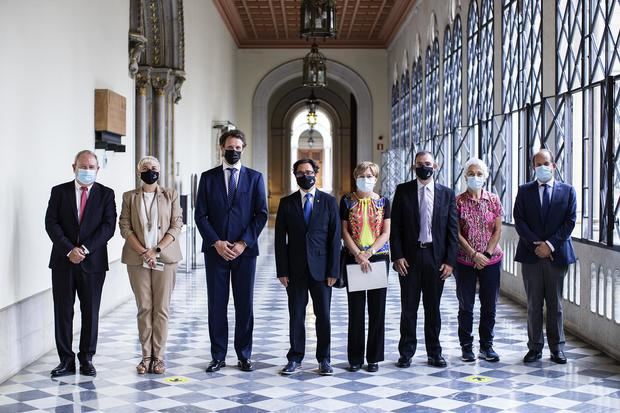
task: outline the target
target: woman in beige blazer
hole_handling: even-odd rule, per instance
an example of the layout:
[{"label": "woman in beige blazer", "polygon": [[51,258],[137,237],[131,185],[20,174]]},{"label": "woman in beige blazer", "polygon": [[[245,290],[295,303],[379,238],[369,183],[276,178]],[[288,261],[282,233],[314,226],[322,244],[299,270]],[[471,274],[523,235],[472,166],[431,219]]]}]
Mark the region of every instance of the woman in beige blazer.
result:
[{"label": "woman in beige blazer", "polygon": [[142,359],[136,368],[139,374],[151,373],[160,374],[165,373],[164,354],[168,330],[168,318],[171,296],[175,283],[177,264],[182,258],[178,237],[182,227],[182,211],[176,190],[163,188],[157,184],[160,168],[159,160],[148,155],[137,164],[138,175],[143,182],[140,188],[124,193],[119,224],[122,237],[126,240],[122,252],[122,262],[126,264],[132,289],[134,293],[138,309],[137,320],[140,340],[142,348]]}]

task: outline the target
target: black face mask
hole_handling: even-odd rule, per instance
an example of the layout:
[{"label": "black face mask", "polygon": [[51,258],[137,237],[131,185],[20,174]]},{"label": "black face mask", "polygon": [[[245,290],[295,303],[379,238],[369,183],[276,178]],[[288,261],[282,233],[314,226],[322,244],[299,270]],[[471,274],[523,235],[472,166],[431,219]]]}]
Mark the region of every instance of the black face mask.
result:
[{"label": "black face mask", "polygon": [[311,188],[315,185],[316,180],[315,176],[312,176],[304,175],[300,177],[296,177],[296,180],[299,187],[305,190],[309,190]]},{"label": "black face mask", "polygon": [[434,171],[432,166],[421,166],[415,168],[417,177],[421,179],[422,180],[426,180],[430,178],[433,174]]},{"label": "black face mask", "polygon": [[159,176],[159,172],[152,170],[146,170],[148,171],[141,172],[140,176],[142,181],[149,185],[154,183],[158,181]]},{"label": "black face mask", "polygon": [[226,161],[229,165],[233,165],[237,163],[241,158],[241,151],[231,150],[232,149],[227,149],[226,151],[225,149],[224,157]]}]

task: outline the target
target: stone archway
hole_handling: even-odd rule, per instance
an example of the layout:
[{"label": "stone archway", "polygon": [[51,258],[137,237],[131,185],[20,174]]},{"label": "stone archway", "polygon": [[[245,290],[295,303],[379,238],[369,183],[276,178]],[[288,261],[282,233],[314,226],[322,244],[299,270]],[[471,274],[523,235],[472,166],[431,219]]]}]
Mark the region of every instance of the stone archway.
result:
[{"label": "stone archway", "polygon": [[[254,94],[252,105],[252,131],[253,167],[263,173],[268,174],[269,103],[270,99],[275,90],[287,82],[297,77],[301,77],[302,65],[302,59],[297,59],[276,67],[261,80]],[[362,77],[350,68],[330,59],[327,63],[328,79],[334,79],[347,86],[357,101],[357,137],[358,141],[357,150],[357,159],[372,159],[372,98],[368,87]]]}]

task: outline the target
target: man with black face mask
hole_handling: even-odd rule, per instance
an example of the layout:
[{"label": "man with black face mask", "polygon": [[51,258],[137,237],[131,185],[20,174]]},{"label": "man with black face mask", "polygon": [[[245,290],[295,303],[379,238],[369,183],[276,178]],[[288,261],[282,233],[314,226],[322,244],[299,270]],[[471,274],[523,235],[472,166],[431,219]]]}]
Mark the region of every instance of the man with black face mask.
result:
[{"label": "man with black face mask", "polygon": [[239,130],[231,130],[222,134],[219,142],[224,159],[223,164],[203,173],[200,180],[196,202],[195,217],[196,223],[203,240],[202,248],[205,258],[208,300],[208,318],[212,360],[205,371],[216,372],[226,365],[225,360],[228,342],[228,329],[227,310],[229,295],[229,285],[232,285],[235,309],[235,322],[234,345],[238,360],[237,366],[243,371],[253,371],[254,367],[251,359],[253,323],[253,293],[256,263],[256,258],[259,253],[257,240],[268,219],[268,214],[264,181],[261,173],[241,165],[241,156],[246,146],[245,135]]},{"label": "man with black face mask", "polygon": [[308,159],[300,159],[293,165],[293,172],[301,189],[281,199],[277,213],[275,228],[275,248],[277,277],[286,290],[288,294],[290,349],[287,355],[288,363],[280,372],[284,375],[290,375],[299,370],[305,353],[305,310],[308,303],[308,291],[312,298],[316,324],[317,345],[316,352],[320,375],[333,375],[333,370],[330,364],[330,318],[331,288],[339,277],[340,237],[340,221],[338,207],[335,197],[316,189],[316,178],[319,168],[315,161]]},{"label": "man with black face mask", "polygon": [[416,330],[419,301],[422,293],[425,318],[425,340],[428,364],[437,367],[445,367],[446,363],[443,357],[439,337],[441,326],[440,303],[444,282],[451,274],[456,262],[458,228],[454,190],[434,182],[433,175],[437,166],[431,153],[423,151],[415,155],[415,168],[417,179],[398,185],[393,201],[390,239],[392,259],[394,263],[394,269],[398,272],[401,289],[401,312],[399,352],[400,357],[396,365],[402,368],[409,367],[417,345]]}]

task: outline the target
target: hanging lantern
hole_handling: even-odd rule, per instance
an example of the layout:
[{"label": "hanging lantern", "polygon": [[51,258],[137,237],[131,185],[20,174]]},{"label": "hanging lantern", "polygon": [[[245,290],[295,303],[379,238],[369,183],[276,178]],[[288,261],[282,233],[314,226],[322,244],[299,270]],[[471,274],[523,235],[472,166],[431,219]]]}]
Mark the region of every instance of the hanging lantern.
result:
[{"label": "hanging lantern", "polygon": [[310,128],[309,133],[309,135],[307,143],[309,148],[311,148],[314,146],[314,142],[313,135],[314,129],[312,128]]},{"label": "hanging lantern", "polygon": [[320,37],[327,38],[336,37],[336,0],[302,0],[300,11],[301,20],[300,27],[300,33],[301,37],[310,38]]},{"label": "hanging lantern", "polygon": [[317,124],[318,120],[316,110],[319,106],[319,102],[315,95],[313,89],[307,101],[306,99],[306,104],[308,108],[308,113],[306,118],[307,120],[307,124],[312,128]]},{"label": "hanging lantern", "polygon": [[326,70],[326,59],[324,55],[320,53],[317,44],[313,43],[311,50],[303,59],[303,76],[302,80],[303,86],[312,87],[323,87],[327,86],[326,77],[327,79]]},{"label": "hanging lantern", "polygon": [[318,120],[316,112],[313,110],[309,110],[309,111],[306,118],[307,118],[307,124],[312,128],[317,124]]}]

